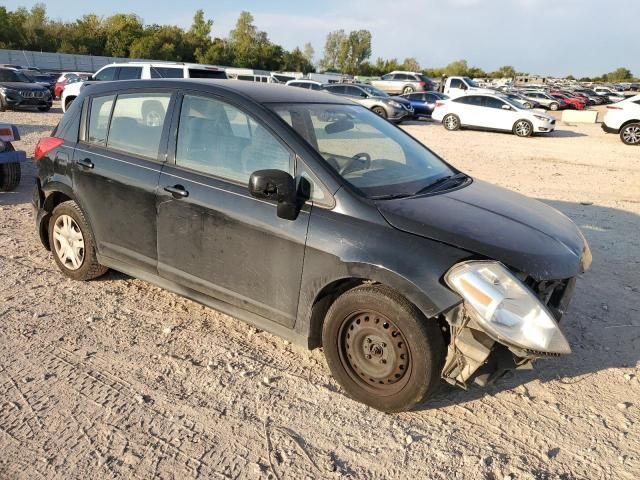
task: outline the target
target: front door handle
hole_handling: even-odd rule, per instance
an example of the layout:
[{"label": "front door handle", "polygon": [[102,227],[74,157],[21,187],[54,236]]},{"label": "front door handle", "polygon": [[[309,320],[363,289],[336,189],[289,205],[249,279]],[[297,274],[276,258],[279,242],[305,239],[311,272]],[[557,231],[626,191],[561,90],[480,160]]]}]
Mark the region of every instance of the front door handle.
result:
[{"label": "front door handle", "polygon": [[77,163],[81,166],[87,168],[92,169],[94,168],[94,164],[89,158],[85,158],[85,159],[80,160],[79,159]]},{"label": "front door handle", "polygon": [[189,196],[189,192],[181,185],[176,185],[172,186],[168,186],[164,187],[164,190],[172,194],[174,198],[178,199],[179,198],[185,198]]}]

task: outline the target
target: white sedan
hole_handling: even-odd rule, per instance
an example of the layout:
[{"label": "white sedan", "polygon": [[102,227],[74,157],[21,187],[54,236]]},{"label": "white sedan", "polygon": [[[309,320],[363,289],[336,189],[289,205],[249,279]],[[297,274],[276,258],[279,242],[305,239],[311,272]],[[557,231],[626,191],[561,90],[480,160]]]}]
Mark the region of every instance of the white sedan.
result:
[{"label": "white sedan", "polygon": [[527,137],[537,133],[548,133],[553,131],[555,127],[555,118],[538,111],[527,109],[521,104],[503,95],[497,94],[472,94],[453,99],[438,101],[432,114],[433,119],[441,122],[447,130],[457,130],[463,127],[512,132],[516,135],[522,137]]}]

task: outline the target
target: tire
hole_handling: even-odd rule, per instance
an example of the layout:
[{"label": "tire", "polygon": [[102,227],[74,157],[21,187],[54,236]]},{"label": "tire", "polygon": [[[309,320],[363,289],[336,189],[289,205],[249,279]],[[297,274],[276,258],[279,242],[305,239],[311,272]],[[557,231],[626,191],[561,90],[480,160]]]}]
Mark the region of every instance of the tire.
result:
[{"label": "tire", "polygon": [[460,130],[460,120],[458,116],[454,114],[446,114],[442,121],[442,126],[443,124],[444,128],[450,131]]},{"label": "tire", "polygon": [[353,399],[385,412],[396,412],[410,410],[433,394],[440,384],[440,376],[445,358],[445,342],[436,322],[426,319],[417,308],[396,292],[384,286],[360,286],[345,293],[335,300],[326,315],[322,336],[324,353],[333,376]]},{"label": "tire", "polygon": [[531,103],[527,102],[526,102],[522,105],[527,109],[531,109],[533,107]]},{"label": "tire", "polygon": [[2,99],[1,97],[0,99],[0,112],[2,112],[6,111],[6,107],[3,100]]},{"label": "tire", "polygon": [[16,162],[6,163],[0,164],[0,191],[5,192],[12,191],[19,185],[21,177],[21,168],[20,163]]},{"label": "tire", "polygon": [[382,107],[378,106],[374,106],[371,110],[382,118],[387,119],[387,114],[386,110]]},{"label": "tire", "polygon": [[622,142],[626,145],[631,145],[636,146],[640,145],[640,122],[634,122],[623,126],[620,131],[620,138]]},{"label": "tire", "polygon": [[553,111],[557,111],[559,108],[559,104],[555,102],[554,102],[549,105],[549,109]]},{"label": "tire", "polygon": [[47,112],[51,109],[51,105],[47,105],[49,106],[42,106],[36,108],[41,112]]},{"label": "tire", "polygon": [[533,133],[533,124],[528,120],[522,119],[515,122],[512,130],[515,135],[519,137],[530,137]]},{"label": "tire", "polygon": [[415,91],[413,87],[411,86],[405,86],[402,91],[402,94],[406,94],[413,93]]},{"label": "tire", "polygon": [[[106,273],[108,269],[98,263],[93,233],[82,211],[76,202],[71,200],[59,204],[54,210],[49,221],[48,229],[49,243],[56,263],[61,271],[67,276],[75,280],[89,280],[97,278]],[[65,251],[72,254],[67,258],[61,258]],[[79,246],[78,238],[82,241],[82,247]],[[75,258],[78,262],[73,262],[71,258]]]}]

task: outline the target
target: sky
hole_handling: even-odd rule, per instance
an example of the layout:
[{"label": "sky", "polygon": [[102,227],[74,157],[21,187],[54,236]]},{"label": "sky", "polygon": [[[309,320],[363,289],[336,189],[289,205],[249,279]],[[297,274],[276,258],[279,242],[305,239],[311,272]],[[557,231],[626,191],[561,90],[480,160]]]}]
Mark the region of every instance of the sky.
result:
[{"label": "sky", "polygon": [[[157,0],[113,0],[96,2],[77,0],[45,0],[50,18],[69,21],[89,12],[105,16],[118,12],[135,13],[146,23],[170,24],[188,28],[197,9],[204,9],[206,17],[214,20],[213,36],[225,37],[233,27],[241,10],[248,10],[253,14],[258,28],[267,32],[270,39],[288,49],[311,42],[316,50],[316,63],[322,55],[326,33],[338,29],[351,30],[366,29],[372,32],[372,62],[378,57],[403,59],[414,56],[423,68],[442,67],[454,60],[465,59],[472,65],[491,71],[505,65],[511,65],[522,72],[556,76],[595,76],[623,67],[629,68],[636,76],[640,76],[640,57],[634,49],[640,41],[639,0],[348,0],[297,1],[289,0],[250,1],[232,0],[161,2]],[[36,1],[15,1],[9,0],[1,3],[10,10],[23,6],[30,8]]]}]

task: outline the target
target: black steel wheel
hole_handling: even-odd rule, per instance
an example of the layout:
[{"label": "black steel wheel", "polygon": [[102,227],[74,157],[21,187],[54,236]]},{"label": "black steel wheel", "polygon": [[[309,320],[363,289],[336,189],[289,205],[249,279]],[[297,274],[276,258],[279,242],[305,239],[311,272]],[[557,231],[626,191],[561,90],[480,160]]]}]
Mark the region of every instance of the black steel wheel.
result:
[{"label": "black steel wheel", "polygon": [[333,375],[352,398],[379,410],[393,412],[410,410],[430,396],[440,383],[440,375],[445,356],[445,348],[443,336],[434,320],[426,319],[416,307],[392,289],[379,285],[366,285],[348,291],[335,300],[327,313],[323,329],[323,349]]}]

